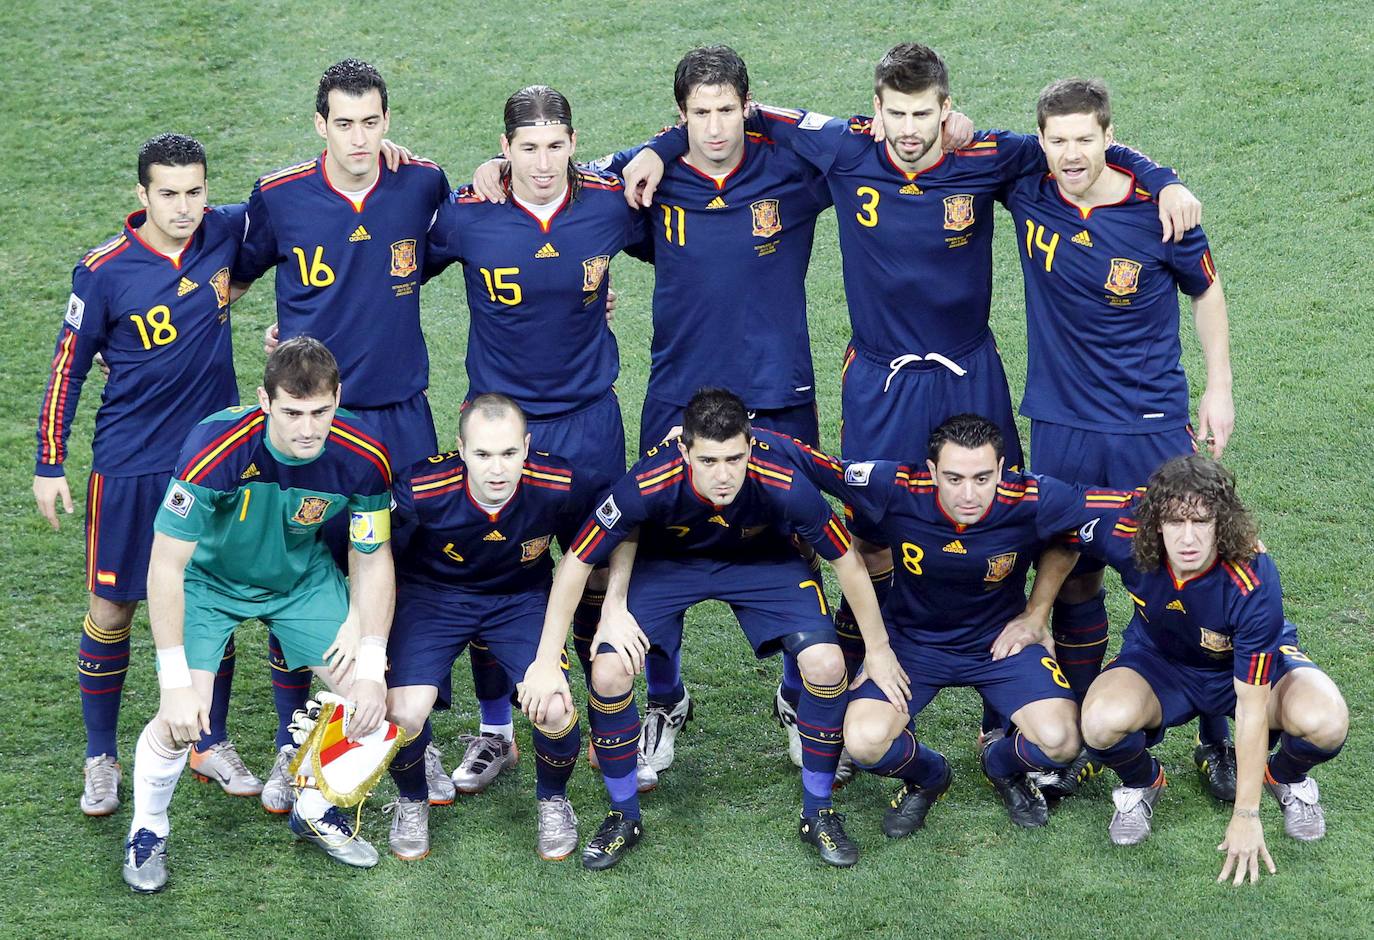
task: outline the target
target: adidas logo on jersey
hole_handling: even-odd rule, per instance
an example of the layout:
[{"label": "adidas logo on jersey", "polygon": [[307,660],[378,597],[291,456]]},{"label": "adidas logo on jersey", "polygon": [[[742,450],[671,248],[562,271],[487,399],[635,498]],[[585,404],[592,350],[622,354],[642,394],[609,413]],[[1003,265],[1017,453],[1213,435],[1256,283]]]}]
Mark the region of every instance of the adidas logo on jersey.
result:
[{"label": "adidas logo on jersey", "polygon": [[1184,606],[1179,599],[1174,599],[1166,605],[1166,610],[1175,610],[1181,613],[1186,613]]},{"label": "adidas logo on jersey", "polygon": [[720,515],[718,514],[711,517],[706,521],[728,528],[730,524]]},{"label": "adidas logo on jersey", "polygon": [[1072,237],[1072,242],[1081,246],[1090,248],[1094,246],[1089,234],[1085,229]]},{"label": "adidas logo on jersey", "polygon": [[913,183],[908,183],[899,189],[899,194],[910,195],[922,195],[923,191],[920,187]]},{"label": "adidas logo on jersey", "polygon": [[720,209],[727,208],[728,206],[721,196],[717,195],[706,205],[705,209]]},{"label": "adidas logo on jersey", "polygon": [[547,242],[533,255],[537,259],[559,258],[559,254],[552,244]]},{"label": "adidas logo on jersey", "polygon": [[358,242],[366,240],[370,240],[371,237],[363,225],[360,224],[351,234],[349,238],[349,242]]},{"label": "adidas logo on jersey", "polygon": [[244,480],[259,476],[260,476],[260,472],[254,461],[242,472],[240,479]]},{"label": "adidas logo on jersey", "polygon": [[179,297],[183,296],[197,289],[198,285],[194,282],[183,276],[178,284],[177,295]]},{"label": "adidas logo on jersey", "polygon": [[946,544],[943,548],[944,553],[959,554],[968,554],[961,541],[957,539]]},{"label": "adidas logo on jersey", "polygon": [[493,542],[506,541],[505,537],[498,530],[494,530],[483,537],[483,541]]}]

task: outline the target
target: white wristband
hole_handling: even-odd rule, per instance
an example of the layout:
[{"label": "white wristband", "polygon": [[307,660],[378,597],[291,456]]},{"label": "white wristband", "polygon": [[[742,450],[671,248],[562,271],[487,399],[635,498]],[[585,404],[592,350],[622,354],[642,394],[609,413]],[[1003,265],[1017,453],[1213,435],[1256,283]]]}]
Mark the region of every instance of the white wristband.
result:
[{"label": "white wristband", "polygon": [[360,639],[356,660],[356,679],[383,683],[387,662],[385,638],[370,636],[365,636]]},{"label": "white wristband", "polygon": [[185,652],[184,644],[169,648],[157,650],[158,676],[159,685],[163,689],[187,688],[192,684]]}]

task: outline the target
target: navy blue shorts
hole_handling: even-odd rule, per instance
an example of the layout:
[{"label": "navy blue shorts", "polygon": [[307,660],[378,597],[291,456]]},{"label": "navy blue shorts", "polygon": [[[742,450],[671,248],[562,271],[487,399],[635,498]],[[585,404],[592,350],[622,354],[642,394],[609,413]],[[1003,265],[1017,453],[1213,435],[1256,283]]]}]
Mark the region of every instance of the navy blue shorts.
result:
[{"label": "navy blue shorts", "polygon": [[[1146,730],[1149,747],[1158,744],[1168,729],[1186,724],[1199,715],[1235,715],[1236,701],[1233,674],[1230,669],[1208,669],[1181,663],[1166,656],[1139,631],[1128,631],[1119,655],[1103,667],[1103,671],[1119,668],[1129,668],[1141,676],[1151,688],[1160,703],[1163,719],[1160,727]],[[1270,673],[1271,688],[1292,671],[1303,668],[1318,668],[1298,645],[1295,630],[1286,629],[1281,639],[1280,653]]]},{"label": "navy blue shorts", "polygon": [[421,392],[404,401],[380,407],[349,407],[380,439],[386,445],[394,474],[415,463],[439,452],[432,414],[427,395]]},{"label": "navy blue shorts", "polygon": [[146,598],[147,574],[154,533],[153,522],[163,498],[171,475],[171,471],[130,477],[110,477],[92,471],[88,481],[86,511],[86,574],[88,591],[104,599],[116,602],[140,601]]},{"label": "navy blue shorts", "polygon": [[[1071,483],[1087,484],[1128,491],[1144,485],[1155,469],[1173,457],[1194,453],[1196,449],[1190,426],[1148,434],[1118,434],[1082,429],[1041,421],[1031,421],[1031,470]],[[1074,574],[1103,570],[1105,562],[1081,557]]]},{"label": "navy blue shorts", "polygon": [[[957,413],[979,414],[997,423],[1004,437],[1005,466],[1009,469],[1023,466],[1023,456],[1003,365],[990,332],[972,348],[950,354],[948,361],[963,372],[962,376],[944,363],[924,359],[903,363],[888,357],[879,357],[851,345],[846,351],[842,375],[841,455],[847,460],[907,460],[924,466],[929,436],[934,429]],[[875,544],[886,544],[878,529],[864,519],[852,518],[854,535]]]},{"label": "navy blue shorts", "polygon": [[[529,417],[528,428],[531,438],[531,450],[559,456],[571,463],[577,480],[576,491],[584,494],[585,506],[575,508],[573,515],[580,521],[585,520],[610,490],[626,474],[625,453],[625,433],[618,399],[612,390],[580,409],[545,418]],[[560,541],[566,549],[565,539],[575,533],[560,534]]]},{"label": "navy blue shorts", "polygon": [[[757,409],[749,412],[752,425],[796,438],[813,447],[819,448],[819,421],[815,399],[806,403],[775,409]],[[639,441],[639,451],[641,455],[660,443],[670,429],[681,425],[684,406],[676,405],[651,397],[646,397],[641,414]]]},{"label": "navy blue shorts", "polygon": [[799,558],[779,561],[738,562],[703,559],[636,559],[629,586],[628,608],[652,644],[674,657],[681,647],[685,611],[699,602],[715,599],[729,604],[758,659],[781,651],[785,637],[798,633],[811,634],[812,643],[838,643],[821,579]]},{"label": "navy blue shorts", "polygon": [[[1036,644],[1002,660],[993,660],[990,651],[956,651],[913,642],[899,631],[889,631],[894,653],[910,680],[909,714],[915,716],[931,702],[943,687],[971,687],[977,690],[985,702],[999,714],[1008,717],[1027,704],[1052,698],[1073,699],[1073,693],[1057,663],[1045,647]],[[872,681],[866,681],[851,693],[851,698],[886,700],[886,696]]]},{"label": "navy blue shorts", "polygon": [[487,595],[430,589],[413,585],[399,585],[392,629],[388,641],[389,667],[386,676],[388,687],[420,685],[438,688],[437,709],[451,706],[451,674],[454,663],[470,642],[481,641],[513,683],[523,681],[526,670],[535,658],[543,626],[548,595],[542,590],[500,595]]}]

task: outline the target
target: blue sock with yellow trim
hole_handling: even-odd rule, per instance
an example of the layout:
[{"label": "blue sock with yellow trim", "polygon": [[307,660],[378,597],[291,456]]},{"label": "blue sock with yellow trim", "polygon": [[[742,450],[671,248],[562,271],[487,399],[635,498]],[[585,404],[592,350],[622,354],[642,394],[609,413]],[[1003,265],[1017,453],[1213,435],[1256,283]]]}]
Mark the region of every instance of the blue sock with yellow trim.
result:
[{"label": "blue sock with yellow trim", "polygon": [[294,744],[289,727],[295,711],[304,708],[308,699],[312,674],[309,666],[293,670],[288,667],[279,640],[269,630],[268,637],[268,656],[272,682],[274,705],[279,721],[275,742],[277,749]]},{"label": "blue sock with yellow trim", "polygon": [[227,718],[236,659],[236,650],[233,635],[227,643],[214,679],[211,704],[209,710],[210,732],[202,734],[194,746],[196,753],[203,753],[206,749],[227,739]]},{"label": "blue sock with yellow trim", "polygon": [[785,650],[782,655],[783,662],[780,685],[782,698],[795,710],[799,703],[802,692],[802,678],[795,654]]},{"label": "blue sock with yellow trim", "polygon": [[536,796],[541,800],[566,793],[568,783],[574,771],[581,748],[581,737],[577,714],[574,710],[565,729],[549,735],[535,726],[532,736],[536,759]]},{"label": "blue sock with yellow trim", "polygon": [[1090,685],[1099,674],[1107,647],[1109,623],[1105,602],[1106,592],[1104,588],[1094,597],[1082,602],[1072,604],[1056,601],[1053,606],[1051,624],[1056,650],[1056,659],[1080,706]]},{"label": "blue sock with yellow trim", "polygon": [[585,683],[590,691],[592,653],[590,647],[591,641],[597,631],[604,601],[604,593],[585,590],[573,613],[572,630],[574,651],[580,663]]},{"label": "blue sock with yellow trim", "polygon": [[649,702],[670,707],[680,702],[686,694],[681,672],[681,645],[670,654],[661,647],[652,646],[645,658],[645,677]]},{"label": "blue sock with yellow trim", "polygon": [[511,700],[513,685],[505,670],[487,646],[477,641],[471,641],[468,646],[474,683],[474,691],[478,702],[480,721],[483,726],[505,726],[513,723],[513,711]]},{"label": "blue sock with yellow trim", "polygon": [[1116,772],[1124,786],[1136,788],[1151,787],[1159,777],[1161,767],[1146,747],[1146,735],[1142,729],[1127,735],[1114,745],[1105,749],[1086,748],[1093,761],[1105,764]]},{"label": "blue sock with yellow trim", "polygon": [[847,701],[848,680],[843,679],[835,685],[823,686],[808,682],[803,676],[803,687],[797,710],[797,727],[802,739],[803,816],[810,817],[817,816],[820,810],[830,807],[835,773],[842,745],[842,727]]},{"label": "blue sock with yellow trim", "polygon": [[401,797],[412,801],[428,801],[429,795],[425,764],[425,751],[432,739],[432,728],[429,720],[426,720],[419,733],[414,739],[400,748],[390,764],[389,771]]},{"label": "blue sock with yellow trim", "polygon": [[988,747],[984,761],[985,772],[991,777],[1004,780],[1025,772],[1064,768],[1068,762],[1056,761],[1022,734],[1022,730],[1018,729],[1012,734],[996,741]]},{"label": "blue sock with yellow trim", "polygon": [[1285,732],[1281,735],[1278,750],[1269,758],[1266,770],[1266,777],[1273,783],[1292,784],[1301,781],[1315,765],[1334,759],[1344,747],[1344,741],[1333,750],[1325,750],[1303,738],[1294,736]]},{"label": "blue sock with yellow trim", "polygon": [[128,668],[130,647],[130,626],[108,631],[99,627],[88,614],[84,618],[78,653],[78,685],[87,740],[86,758],[105,754],[117,759],[117,724],[124,683]]},{"label": "blue sock with yellow trim", "polygon": [[594,746],[610,801],[611,809],[620,812],[628,819],[640,819],[641,815],[637,792],[636,769],[641,723],[633,689],[620,696],[605,698],[592,688],[588,693],[589,719]]},{"label": "blue sock with yellow trim", "polygon": [[872,765],[865,764],[856,760],[856,765],[872,774],[899,779],[922,788],[938,786],[944,779],[949,770],[947,760],[941,753],[924,745],[915,738],[914,722],[899,733],[880,760]]}]

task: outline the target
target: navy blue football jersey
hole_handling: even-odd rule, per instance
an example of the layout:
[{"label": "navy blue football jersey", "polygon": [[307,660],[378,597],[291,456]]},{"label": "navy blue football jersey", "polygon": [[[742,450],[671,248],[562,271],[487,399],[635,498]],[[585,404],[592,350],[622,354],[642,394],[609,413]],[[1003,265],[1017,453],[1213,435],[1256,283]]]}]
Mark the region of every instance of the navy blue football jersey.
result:
[{"label": "navy blue football jersey", "polygon": [[1286,630],[1295,635],[1284,617],[1279,573],[1270,555],[1263,551],[1247,562],[1217,560],[1206,570],[1184,580],[1177,579],[1165,558],[1156,571],[1140,572],[1131,553],[1137,530],[1134,504],[1082,527],[1067,540],[1071,547],[1116,567],[1133,604],[1133,615],[1125,635],[1141,634],[1163,655],[1187,666],[1231,672],[1235,680],[1254,685],[1267,685]]},{"label": "navy blue football jersey", "polygon": [[1028,322],[1028,374],[1021,410],[1026,417],[1068,426],[1115,433],[1150,433],[1181,428],[1189,423],[1189,390],[1181,361],[1178,290],[1195,297],[1205,292],[1217,277],[1205,235],[1199,227],[1188,232],[1180,243],[1162,242],[1162,230],[1150,191],[1133,180],[1127,196],[1120,203],[1083,210],[1064,199],[1052,175],[1025,176],[1010,189],[1008,204],[1017,228]]},{"label": "navy blue football jersey", "polygon": [[50,368],[38,422],[36,475],[62,476],[67,443],[81,390],[96,352],[111,366],[96,416],[92,470],[110,478],[172,471],[181,444],[196,423],[211,413],[239,402],[232,356],[230,317],[230,277],[245,229],[243,205],[207,209],[201,225],[176,259],[162,254],[145,243],[135,231],[147,220],[143,210],[129,215],[122,233],[88,253],[72,272],[72,288]]},{"label": "navy blue football jersey", "polygon": [[511,396],[532,417],[568,412],[607,393],[618,375],[618,345],[604,318],[610,259],[644,237],[640,214],[627,205],[620,180],[607,174],[580,169],[580,185],[551,218],[543,222],[511,198],[501,204],[476,199],[469,186],[454,192],[442,207],[429,236],[424,272],[427,280],[457,261],[463,264],[470,318],[466,360],[470,394],[498,392]]},{"label": "navy blue football jersey", "polygon": [[420,322],[420,280],[425,261],[426,234],[450,187],[438,165],[417,159],[391,173],[379,159],[379,175],[373,187],[357,202],[339,192],[328,179],[324,155],[259,178],[249,200],[247,238],[234,270],[234,281],[251,282],[276,265],[277,320],[281,340],[307,334],[323,341],[338,361],[343,382],[342,402],[345,407],[375,408],[407,400],[429,386],[429,361]]},{"label": "navy blue football jersey", "polygon": [[638,527],[640,531],[638,555],[648,558],[707,558],[743,562],[794,559],[798,556],[789,536],[794,531],[814,547],[821,556],[832,561],[849,551],[851,537],[819,491],[791,464],[755,444],[749,456],[746,480],[731,504],[718,506],[699,494],[691,482],[692,468],[674,443],[653,448],[613,488],[574,538],[571,551],[584,563],[604,565],[615,547]]},{"label": "navy blue football jersey", "polygon": [[395,481],[393,515],[398,536],[408,541],[397,557],[397,582],[442,590],[488,594],[510,594],[549,587],[553,568],[550,546],[553,539],[581,521],[572,517],[572,511],[582,505],[573,493],[574,474],[569,463],[556,456],[532,452],[523,467],[521,478],[507,503],[496,513],[489,513],[474,500],[467,483],[467,467],[458,453],[447,453],[417,463]]},{"label": "navy blue football jersey", "polygon": [[[806,110],[760,107],[746,121],[747,128],[792,151],[823,174],[836,210],[846,294],[855,346],[878,356],[937,353],[953,357],[979,344],[988,332],[992,283],[993,203],[1018,176],[1046,169],[1037,137],[996,130],[977,132],[968,147],[944,155],[932,168],[909,174],[891,160],[885,143],[872,140],[869,117],[839,119]],[[1159,188],[1178,180],[1173,172],[1122,146],[1108,150],[1113,158],[1137,169]],[[649,144],[666,159],[686,150],[686,131],[678,128]]]},{"label": "navy blue football jersey", "polygon": [[1017,472],[1006,472],[984,517],[965,526],[952,520],[939,502],[936,483],[926,470],[888,461],[846,463],[845,474],[847,501],[860,514],[872,521],[889,541],[894,555],[895,582],[882,610],[889,629],[905,633],[916,642],[956,650],[986,652],[1002,629],[1026,607],[1026,572],[1052,540],[1125,503],[1132,497],[1126,493],[1067,484],[1052,478]]},{"label": "navy blue football jersey", "polygon": [[[645,211],[655,275],[650,373],[646,394],[663,401],[685,405],[700,387],[712,385],[731,389],[752,409],[778,409],[808,403],[815,398],[805,287],[817,216],[832,203],[817,170],[759,131],[747,132],[740,163],[720,181],[677,159],[668,160],[652,206]],[[634,148],[609,157],[609,168],[619,171],[641,148]]]}]

